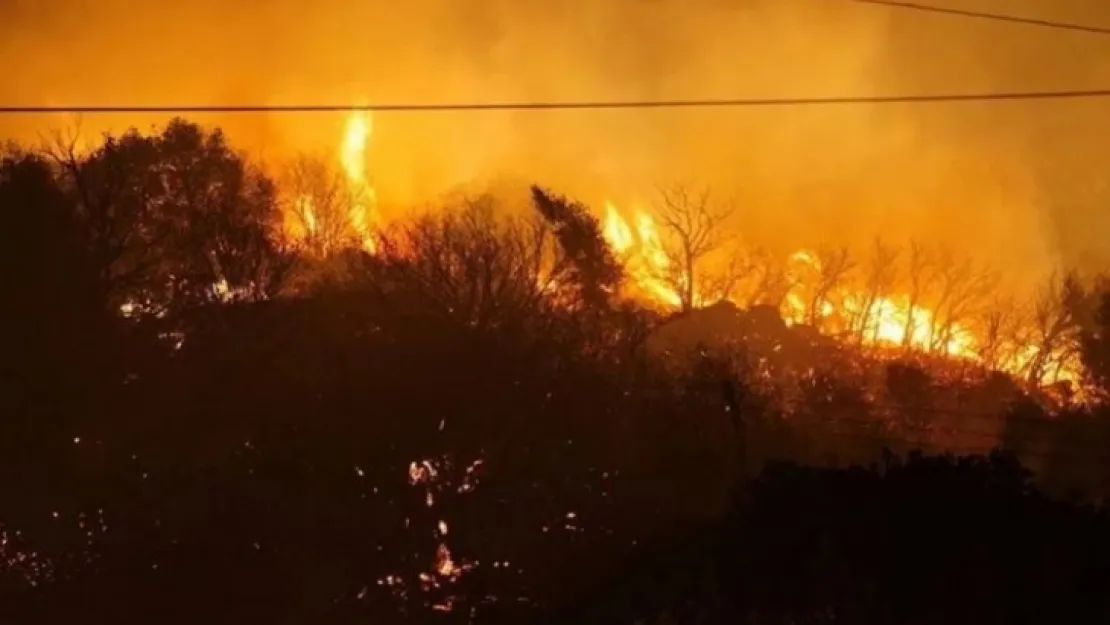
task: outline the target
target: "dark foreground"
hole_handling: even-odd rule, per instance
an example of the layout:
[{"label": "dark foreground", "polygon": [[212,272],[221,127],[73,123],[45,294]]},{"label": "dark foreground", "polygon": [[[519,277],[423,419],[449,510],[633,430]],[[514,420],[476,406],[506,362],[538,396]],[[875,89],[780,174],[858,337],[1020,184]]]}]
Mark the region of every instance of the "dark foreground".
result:
[{"label": "dark foreground", "polygon": [[[787,327],[772,305],[718,307],[686,316],[687,327],[722,344],[664,358],[649,347],[673,322],[620,296],[623,274],[587,208],[533,188],[534,223],[498,220],[483,202],[418,218],[377,254],[285,249],[269,232],[279,210],[272,182],[258,176],[215,134],[178,121],[156,139],[129,133],[85,156],[12,154],[0,160],[0,625],[536,623],[704,623],[897,625],[1110,622],[1110,521],[1090,503],[1110,495],[1110,403],[1081,406],[1002,374],[909,351],[879,357],[809,328]],[[1110,291],[1099,291],[1061,314],[1051,333],[1081,353],[1086,376],[1103,401],[1110,396]],[[982,454],[998,446],[1018,455],[893,459],[910,449]],[[797,468],[856,465],[873,469]]]},{"label": "dark foreground", "polygon": [[[391,581],[351,589],[351,596],[326,595],[383,547],[373,543],[372,528],[352,528],[332,510],[273,508],[273,514],[312,522],[321,533],[365,536],[365,540],[337,546],[324,535],[271,535],[264,547],[235,550],[235,536],[247,530],[233,523],[236,497],[211,502],[230,511],[195,511],[196,527],[181,529],[179,543],[190,549],[157,554],[159,567],[140,567],[128,549],[151,537],[122,536],[101,547],[103,556],[73,576],[32,588],[5,580],[4,620],[8,623],[354,623],[358,622],[599,623],[1024,623],[1107,622],[1110,612],[1110,516],[1092,507],[1054,502],[1032,488],[1026,472],[1010,457],[997,453],[989,457],[913,457],[881,467],[832,470],[773,463],[737,493],[726,515],[664,527],[632,546],[609,536],[560,541],[559,554],[547,553],[543,575],[509,572],[515,564],[481,563],[454,580],[431,573],[423,584],[398,591]],[[473,538],[476,549],[494,550],[526,530],[509,519]],[[201,524],[222,517],[225,525],[219,529]],[[536,561],[542,546],[520,556]],[[558,531],[573,532],[575,519],[569,519]],[[524,599],[527,592],[546,594],[542,600]]]}]

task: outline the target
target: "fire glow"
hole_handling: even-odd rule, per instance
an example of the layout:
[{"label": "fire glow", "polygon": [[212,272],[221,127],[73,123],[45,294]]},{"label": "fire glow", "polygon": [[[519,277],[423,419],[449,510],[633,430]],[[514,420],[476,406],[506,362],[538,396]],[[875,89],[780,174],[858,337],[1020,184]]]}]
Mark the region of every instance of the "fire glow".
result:
[{"label": "fire glow", "polygon": [[[788,288],[776,304],[783,319],[790,326],[812,325],[831,336],[855,336],[861,345],[880,351],[907,349],[985,365],[983,340],[965,323],[941,320],[944,315],[895,288],[882,290],[855,288],[846,280],[824,289],[817,284],[824,269],[819,253],[803,249],[790,254],[785,263]],[[682,309],[683,292],[688,286],[690,267],[680,267],[665,232],[651,211],[637,209],[626,214],[611,202],[606,202],[601,220],[603,238],[624,267],[628,281],[626,295],[666,311]],[[353,112],[348,116],[338,150],[338,163],[350,193],[345,226],[354,233],[359,248],[373,255],[376,251],[375,232],[383,225],[378,213],[378,196],[368,174],[367,154],[374,131],[370,112]],[[1015,346],[1007,358],[993,362],[993,366],[1021,378],[1039,351],[1034,341]],[[1063,353],[1048,355],[1057,365],[1047,369],[1033,381],[1042,384],[1080,380],[1079,366]],[[306,240],[314,235],[320,219],[310,197],[298,197],[294,204],[302,215],[303,229],[301,234]],[[697,309],[726,299],[743,307],[735,294],[711,292],[696,284],[689,302]]]}]

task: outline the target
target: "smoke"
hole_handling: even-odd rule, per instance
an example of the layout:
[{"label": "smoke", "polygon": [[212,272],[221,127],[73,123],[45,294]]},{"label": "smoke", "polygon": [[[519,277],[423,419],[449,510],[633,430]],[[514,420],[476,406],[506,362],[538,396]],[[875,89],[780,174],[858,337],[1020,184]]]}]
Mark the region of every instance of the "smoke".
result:
[{"label": "smoke", "polygon": [[[30,104],[429,102],[808,96],[1092,88],[1110,86],[1110,38],[885,9],[834,0],[552,0],[540,3],[493,0],[483,2],[323,0],[307,5],[287,0],[224,2],[138,3],[122,0],[75,0],[65,3],[0,0],[0,52],[13,68],[0,83],[0,102]],[[650,202],[655,187],[679,181],[710,185],[718,197],[736,199],[745,238],[784,246],[831,240],[856,245],[880,235],[895,241],[915,237],[963,251],[976,250],[1009,272],[1037,276],[1063,263],[1110,261],[1110,247],[1094,235],[1110,223],[1101,182],[1107,134],[1103,101],[1026,102],[727,109],[378,113],[369,165],[383,203],[418,203],[459,185],[494,179],[539,182],[596,204],[606,199],[625,206]],[[197,122],[222,125],[237,144],[275,159],[299,151],[336,151],[343,122],[341,115],[251,115],[195,117]],[[1110,25],[1110,6],[1099,0],[992,2],[957,2],[959,6]],[[0,132],[27,141],[72,119],[0,117]],[[83,135],[166,122],[164,118],[106,116],[81,119]]]}]

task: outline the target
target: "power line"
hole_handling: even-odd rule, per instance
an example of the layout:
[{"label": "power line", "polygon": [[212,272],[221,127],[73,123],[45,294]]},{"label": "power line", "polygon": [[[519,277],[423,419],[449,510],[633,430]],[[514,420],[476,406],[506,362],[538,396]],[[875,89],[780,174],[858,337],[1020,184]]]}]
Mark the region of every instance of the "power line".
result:
[{"label": "power line", "polygon": [[1002,22],[1103,35],[1110,35],[1110,27],[1101,27],[1043,19],[976,11],[894,0],[846,0],[851,2],[889,7],[893,8],[949,15]]},{"label": "power line", "polygon": [[700,99],[605,101],[540,101],[479,103],[467,102],[445,103],[248,105],[110,105],[100,106],[78,105],[50,106],[26,105],[0,105],[0,114],[151,114],[315,113],[364,111],[385,112],[511,111],[544,110],[699,108],[830,106],[841,105],[942,103],[1037,100],[1089,99],[1110,97],[1110,89],[1087,90],[991,92],[908,95]]}]

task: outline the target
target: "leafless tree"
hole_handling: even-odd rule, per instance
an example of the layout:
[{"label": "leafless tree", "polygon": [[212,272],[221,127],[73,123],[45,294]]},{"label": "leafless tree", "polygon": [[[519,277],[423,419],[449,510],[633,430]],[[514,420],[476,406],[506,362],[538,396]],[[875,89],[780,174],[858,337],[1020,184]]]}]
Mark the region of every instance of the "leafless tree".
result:
[{"label": "leafless tree", "polygon": [[934,316],[929,336],[931,350],[944,352],[957,336],[959,326],[967,320],[968,316],[980,309],[988,295],[992,294],[998,283],[998,277],[996,273],[985,268],[979,267],[970,259],[956,260],[950,253],[946,252],[938,257],[936,266],[937,300],[933,309]]},{"label": "leafless tree", "polygon": [[1029,343],[1036,349],[1026,363],[1025,375],[1028,383],[1037,384],[1056,379],[1067,368],[1078,363],[1080,329],[1075,318],[1076,305],[1075,298],[1081,297],[1081,290],[1075,278],[1069,275],[1062,278],[1054,275],[1035,298],[1033,304],[1032,325],[1030,329]]},{"label": "leafless tree", "polygon": [[715,291],[710,295],[715,299],[727,298],[735,286],[742,266],[741,258],[738,253],[731,254],[727,262],[716,268],[706,267],[708,257],[729,243],[731,238],[724,228],[725,223],[735,212],[733,205],[713,203],[708,188],[693,192],[686,186],[677,185],[659,191],[660,200],[656,209],[659,221],[667,233],[664,246],[672,268],[666,278],[678,296],[682,310],[688,311],[698,304],[698,296],[701,291]]},{"label": "leafless tree", "polygon": [[831,303],[832,296],[837,288],[843,285],[855,266],[854,262],[847,247],[839,248],[821,248],[816,252],[817,270],[816,280],[807,302],[805,317],[806,324],[819,328],[825,316],[824,311],[825,307]]},{"label": "leafless tree", "polygon": [[792,286],[785,267],[779,258],[762,248],[755,248],[749,255],[745,267],[748,286],[744,289],[746,306],[767,305],[780,308],[784,299]]},{"label": "leafless tree", "polygon": [[982,315],[982,324],[981,340],[978,347],[978,356],[983,366],[995,370],[1003,368],[1017,356],[1015,347],[1018,343],[1023,317],[1016,301],[1011,297],[996,297]]},{"label": "leafless tree", "polygon": [[911,241],[908,251],[907,274],[907,313],[904,331],[903,346],[907,350],[912,348],[918,325],[921,321],[918,317],[923,301],[934,281],[932,258],[927,249],[918,241]]},{"label": "leafless tree", "polygon": [[862,342],[874,338],[879,330],[876,318],[876,307],[882,298],[888,296],[897,279],[897,261],[900,251],[896,247],[886,244],[880,238],[873,242],[872,251],[865,281],[865,298],[852,320],[851,326],[855,331],[857,340]]},{"label": "leafless tree", "polygon": [[548,224],[541,219],[499,217],[494,214],[495,203],[487,196],[464,201],[463,205],[454,209],[420,216],[383,235],[379,259],[389,280],[404,292],[461,321],[479,327],[496,327],[542,319],[546,313],[562,304],[563,288],[568,280],[570,264]]},{"label": "leafless tree", "polygon": [[358,247],[361,240],[361,234],[356,228],[352,216],[357,207],[369,201],[364,191],[350,184],[343,172],[323,158],[302,156],[290,163],[285,178],[286,195],[284,199],[286,206],[285,212],[294,221],[288,233],[309,254],[318,257],[325,257],[338,251]]}]

